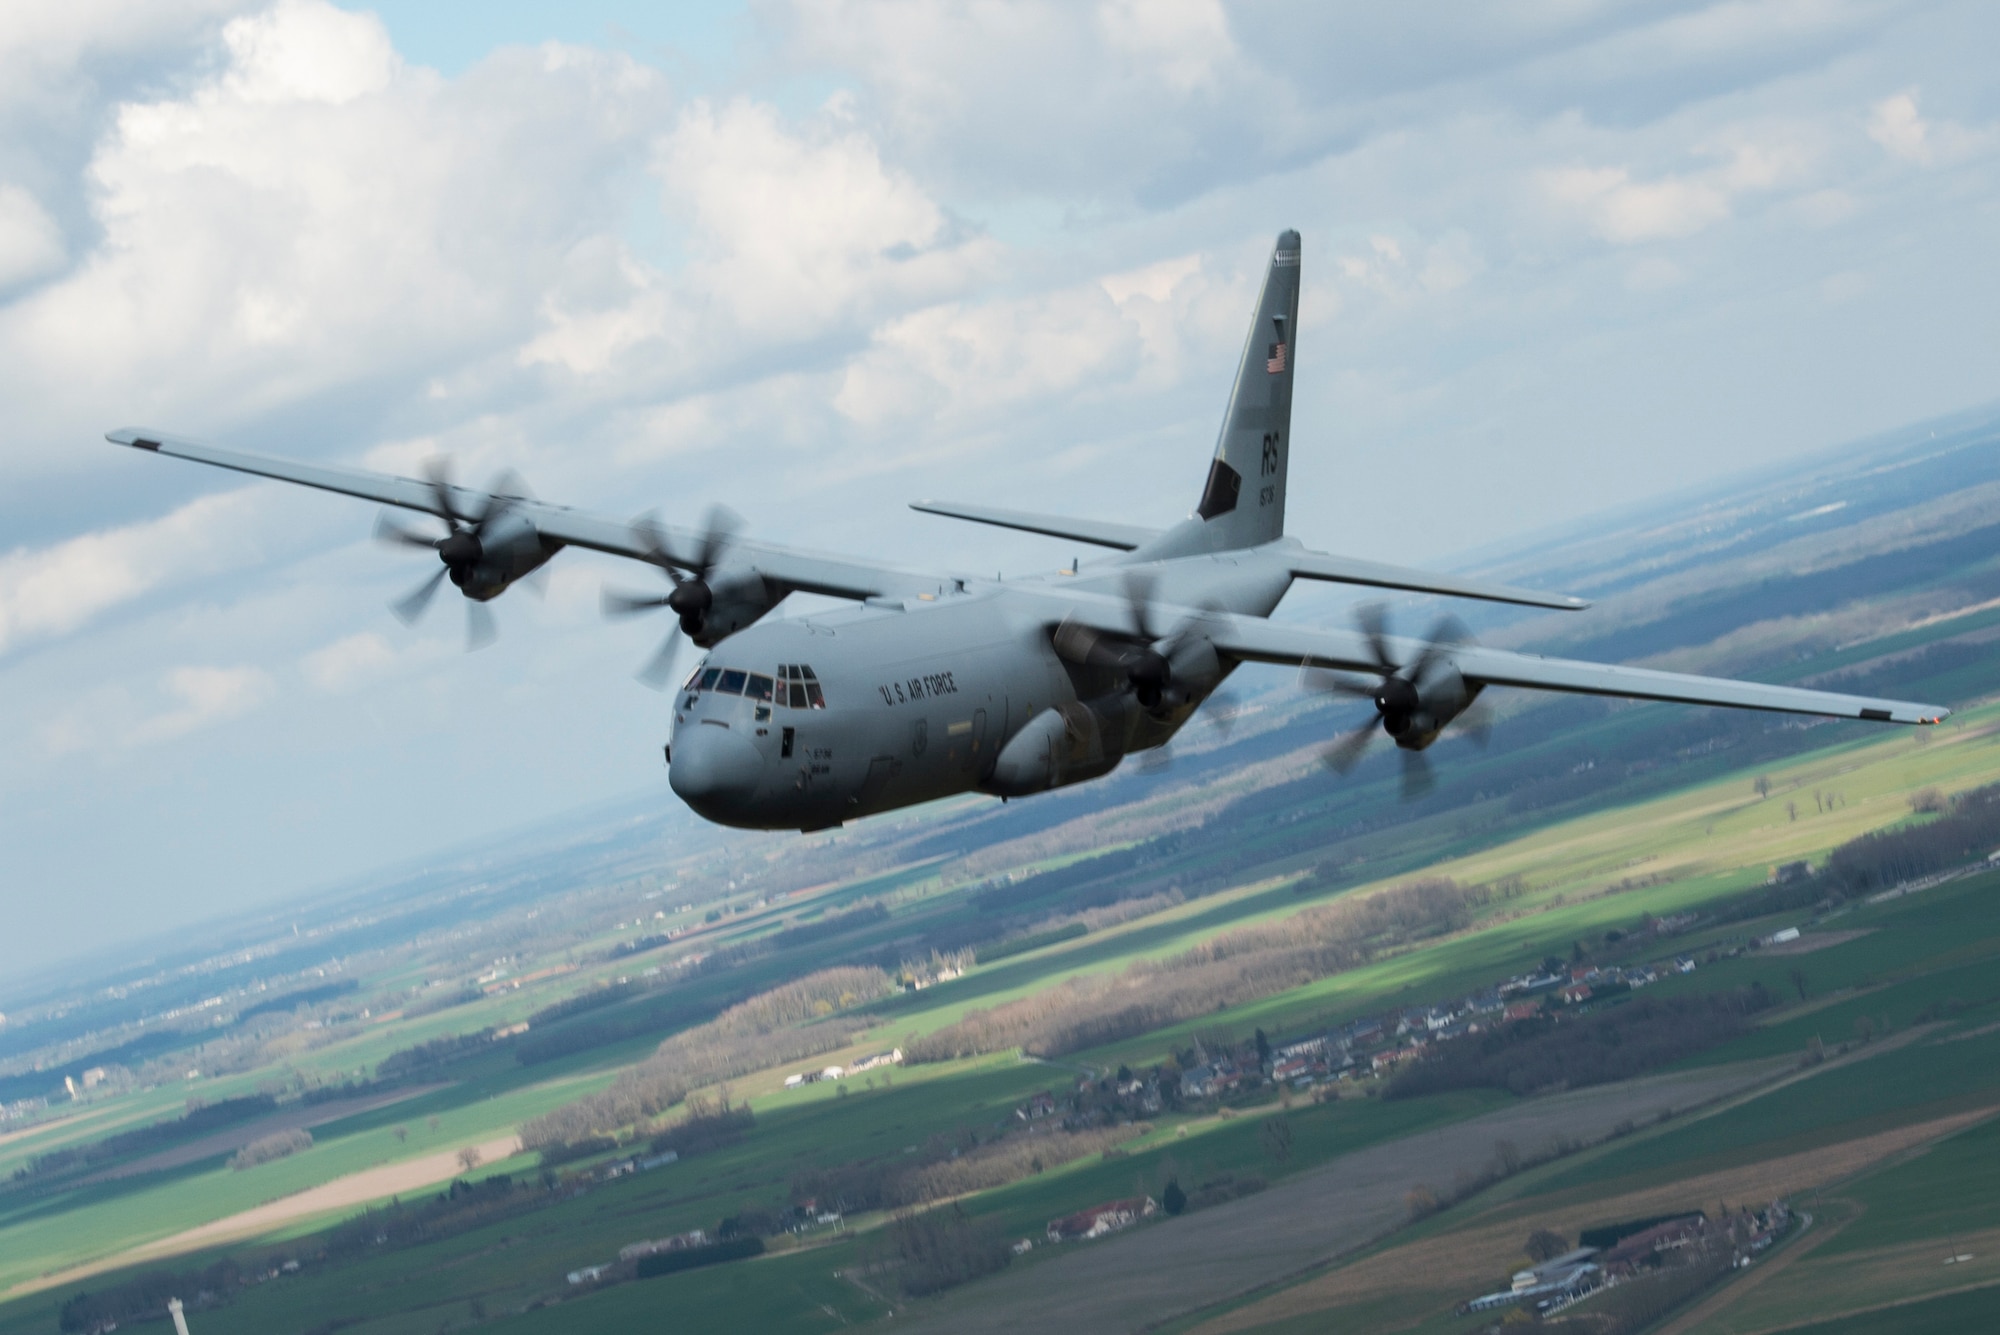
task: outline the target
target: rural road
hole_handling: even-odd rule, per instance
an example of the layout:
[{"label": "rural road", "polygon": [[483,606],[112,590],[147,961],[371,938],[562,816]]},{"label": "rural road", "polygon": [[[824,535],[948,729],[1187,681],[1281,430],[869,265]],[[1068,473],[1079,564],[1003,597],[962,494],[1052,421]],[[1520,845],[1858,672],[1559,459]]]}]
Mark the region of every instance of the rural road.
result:
[{"label": "rural road", "polygon": [[1589,1141],[1601,1139],[1622,1121],[1646,1122],[1664,1110],[1685,1111],[1769,1079],[1774,1063],[1762,1061],[1667,1075],[1536,1099],[1471,1120],[1351,1153],[1249,1197],[1109,1240],[1068,1244],[1064,1254],[981,1281],[914,1313],[905,1331],[958,1335],[1012,1335],[1025,1328],[1136,1332],[1289,1276],[1378,1238],[1405,1220],[1407,1191],[1420,1182],[1447,1189],[1461,1169],[1474,1174],[1491,1162],[1496,1141],[1509,1140],[1531,1155],[1557,1136]]}]

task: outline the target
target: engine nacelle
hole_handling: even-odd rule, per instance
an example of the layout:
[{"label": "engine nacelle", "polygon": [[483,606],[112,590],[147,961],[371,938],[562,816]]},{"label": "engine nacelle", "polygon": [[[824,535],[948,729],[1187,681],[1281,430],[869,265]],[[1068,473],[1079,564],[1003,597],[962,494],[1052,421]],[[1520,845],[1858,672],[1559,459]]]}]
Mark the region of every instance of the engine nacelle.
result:
[{"label": "engine nacelle", "polygon": [[[503,513],[487,524],[473,542],[478,555],[474,561],[449,564],[449,579],[467,596],[478,601],[488,601],[547,562],[560,550],[560,545],[546,541],[526,518],[514,513]],[[449,544],[460,539],[448,537],[443,555],[452,556]]]},{"label": "engine nacelle", "polygon": [[1399,693],[1386,688],[1378,700],[1384,731],[1404,750],[1421,751],[1436,741],[1443,729],[1468,708],[1480,693],[1482,686],[1467,683],[1455,667],[1441,665],[1426,673],[1422,683],[1410,684],[1397,677],[1390,680],[1406,688]]},{"label": "engine nacelle", "polygon": [[692,641],[703,648],[710,648],[723,639],[753,624],[771,611],[783,597],[783,591],[774,591],[762,576],[752,571],[721,572],[707,581],[710,593],[708,603],[691,625],[685,616],[681,626]]},{"label": "engine nacelle", "polygon": [[1106,726],[1093,710],[1083,704],[1073,703],[1042,710],[1004,744],[981,790],[997,796],[1022,796],[1098,777],[1116,767],[1123,753],[1107,745]]}]

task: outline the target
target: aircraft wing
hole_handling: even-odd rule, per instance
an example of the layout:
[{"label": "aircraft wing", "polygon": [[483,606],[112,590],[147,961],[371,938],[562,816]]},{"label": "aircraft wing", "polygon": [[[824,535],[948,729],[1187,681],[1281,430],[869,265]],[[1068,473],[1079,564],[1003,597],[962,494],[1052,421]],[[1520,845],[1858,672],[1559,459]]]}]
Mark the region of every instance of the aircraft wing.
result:
[{"label": "aircraft wing", "polygon": [[1589,606],[1588,600],[1566,595],[1545,593],[1490,581],[1455,577],[1299,549],[1281,553],[1297,578],[1406,590],[1564,610],[1580,610]]},{"label": "aircraft wing", "polygon": [[[430,482],[358,469],[305,463],[272,456],[228,450],[144,428],[128,428],[106,433],[112,443],[432,514],[436,501]],[[950,577],[738,539],[729,544],[730,567],[747,567],[783,589],[853,599],[934,595],[952,586]],[[510,512],[529,520],[544,540],[555,546],[575,546],[650,563],[652,554],[628,522],[527,498],[511,498]],[[670,551],[694,553],[701,547],[701,535],[694,530],[663,526],[658,529]],[[452,487],[453,508],[463,515],[484,511],[489,494],[472,488]]]},{"label": "aircraft wing", "polygon": [[[1911,724],[1934,724],[1950,714],[1943,706],[1532,655],[1465,644],[1449,649],[1449,659],[1468,683]],[[1279,624],[1259,618],[1206,612],[1203,627],[1219,653],[1241,660],[1305,667],[1323,667],[1374,675],[1378,670],[1367,639],[1357,632]],[[1387,639],[1389,661],[1401,667],[1414,661],[1426,646],[1414,640]],[[1128,624],[1113,610],[1102,618],[1113,633],[1127,632]]]}]

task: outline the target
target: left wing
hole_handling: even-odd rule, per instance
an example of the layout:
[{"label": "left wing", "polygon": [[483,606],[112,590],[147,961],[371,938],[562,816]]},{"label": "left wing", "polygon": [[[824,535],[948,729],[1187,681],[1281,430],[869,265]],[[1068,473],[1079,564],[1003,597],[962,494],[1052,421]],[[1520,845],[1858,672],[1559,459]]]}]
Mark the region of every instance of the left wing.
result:
[{"label": "left wing", "polygon": [[[272,456],[229,450],[143,428],[128,428],[106,433],[108,441],[156,453],[429,513],[437,501],[430,482],[356,469],[309,464]],[[934,595],[952,586],[952,579],[934,574],[808,552],[737,538],[729,543],[730,567],[747,567],[782,589],[853,599]],[[654,554],[628,522],[527,498],[510,498],[510,512],[528,520],[543,539],[554,547],[575,546],[651,563]],[[482,513],[490,496],[472,488],[452,487],[453,508],[462,514]],[[692,530],[661,526],[669,550],[692,553],[700,549],[703,536]]]},{"label": "left wing", "polygon": [[[1936,724],[1952,712],[1942,706],[1516,653],[1471,645],[1450,647],[1447,657],[1467,683],[1913,724]],[[1203,628],[1218,652],[1240,660],[1375,673],[1378,669],[1368,640],[1356,632],[1285,625],[1238,615],[1206,613]],[[1412,640],[1389,638],[1385,643],[1389,660],[1399,667],[1415,662],[1427,646]]]}]

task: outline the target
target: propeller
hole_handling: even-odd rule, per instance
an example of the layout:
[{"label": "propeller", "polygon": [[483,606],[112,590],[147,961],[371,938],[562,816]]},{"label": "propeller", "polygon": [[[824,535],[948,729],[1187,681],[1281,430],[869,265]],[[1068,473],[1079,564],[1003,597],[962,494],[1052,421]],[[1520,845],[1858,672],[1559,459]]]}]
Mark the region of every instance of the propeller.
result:
[{"label": "propeller", "polygon": [[[666,608],[679,617],[678,634],[692,638],[701,633],[706,616],[715,603],[709,579],[741,524],[737,517],[722,506],[710,509],[696,556],[691,562],[670,552],[656,520],[649,513],[631,525],[650,562],[663,570],[673,587],[662,595],[641,595],[606,588],[601,596],[606,616],[627,617]],[[670,682],[679,645],[676,632],[671,632],[637,675],[642,682],[659,690]],[[689,567],[693,573],[683,577],[680,567]]]},{"label": "propeller", "polygon": [[[482,539],[496,521],[514,506],[523,486],[517,475],[507,470],[496,478],[477,514],[461,513],[455,505],[449,462],[438,458],[426,466],[426,479],[433,503],[425,510],[444,522],[445,534],[436,538],[409,527],[389,511],[378,515],[376,537],[390,544],[432,550],[440,559],[442,567],[410,592],[390,605],[393,613],[407,625],[415,625],[424,616],[446,576],[462,588],[486,553]],[[467,651],[480,649],[492,643],[498,634],[493,615],[483,601],[467,596]]]},{"label": "propeller", "polygon": [[1128,634],[1106,632],[1067,618],[1056,630],[1052,643],[1059,657],[1080,665],[1121,671],[1126,677],[1141,707],[1157,712],[1167,700],[1173,681],[1171,661],[1186,639],[1200,627],[1201,616],[1192,616],[1163,637],[1154,622],[1153,605],[1154,578],[1132,571],[1122,584],[1134,630]]},{"label": "propeller", "polygon": [[[1356,610],[1357,625],[1367,642],[1378,677],[1372,683],[1320,668],[1304,674],[1307,687],[1326,693],[1370,700],[1376,716],[1330,745],[1323,754],[1324,762],[1341,774],[1349,773],[1361,760],[1380,731],[1397,738],[1409,727],[1412,717],[1425,707],[1420,688],[1437,664],[1447,658],[1451,649],[1467,640],[1467,631],[1457,618],[1447,615],[1437,622],[1414,660],[1399,668],[1390,654],[1386,609],[1381,604],[1366,604]],[[1426,754],[1422,750],[1402,749],[1402,798],[1409,801],[1426,795],[1435,787],[1435,777]],[[1480,708],[1476,716],[1467,720],[1467,729],[1479,745],[1484,745],[1490,732],[1490,715]]]}]

